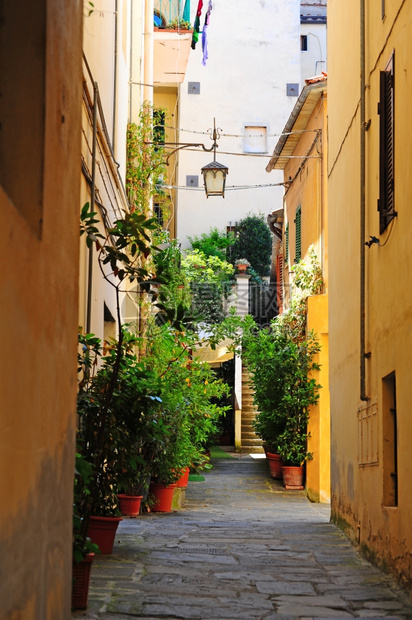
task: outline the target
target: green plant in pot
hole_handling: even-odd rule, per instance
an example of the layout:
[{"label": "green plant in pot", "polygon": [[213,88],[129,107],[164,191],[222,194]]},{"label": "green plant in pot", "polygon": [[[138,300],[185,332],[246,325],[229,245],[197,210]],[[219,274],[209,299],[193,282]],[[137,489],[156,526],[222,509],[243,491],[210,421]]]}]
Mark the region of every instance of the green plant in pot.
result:
[{"label": "green plant in pot", "polygon": [[78,452],[76,452],[74,484],[73,517],[73,563],[78,564],[89,554],[98,552],[98,546],[92,542],[87,535],[83,524],[84,502],[87,502],[90,494],[89,485],[92,478],[92,465]]},{"label": "green plant in pot", "polygon": [[252,374],[252,381],[255,391],[255,401],[260,411],[255,422],[256,431],[266,443],[269,450],[278,453],[285,465],[299,467],[312,456],[307,449],[308,425],[310,406],[316,404],[319,397],[318,391],[320,386],[311,375],[312,371],[319,369],[319,365],[313,360],[320,347],[314,333],[308,333],[305,338],[294,338],[292,333],[281,321],[274,319],[269,329],[249,329],[244,335],[244,356]]}]

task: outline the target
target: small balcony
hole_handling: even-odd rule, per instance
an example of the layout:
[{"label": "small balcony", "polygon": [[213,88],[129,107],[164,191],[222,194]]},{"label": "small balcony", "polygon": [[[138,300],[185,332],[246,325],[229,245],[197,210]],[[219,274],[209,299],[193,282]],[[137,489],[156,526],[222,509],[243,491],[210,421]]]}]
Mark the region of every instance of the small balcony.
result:
[{"label": "small balcony", "polygon": [[154,84],[161,85],[174,85],[182,83],[185,76],[191,46],[192,32],[190,28],[190,0],[154,0]]}]

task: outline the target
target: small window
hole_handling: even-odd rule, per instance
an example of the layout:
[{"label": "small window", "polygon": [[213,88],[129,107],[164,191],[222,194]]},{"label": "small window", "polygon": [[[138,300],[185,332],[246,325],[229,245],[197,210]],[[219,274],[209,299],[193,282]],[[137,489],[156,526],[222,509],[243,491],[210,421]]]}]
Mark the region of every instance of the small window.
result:
[{"label": "small window", "polygon": [[306,35],[301,35],[301,51],[308,51],[308,36]]},{"label": "small window", "polygon": [[26,221],[35,235],[40,239],[42,232],[44,156],[46,123],[46,77],[47,5],[46,0],[36,2],[1,2],[0,35],[0,81],[1,85],[0,108],[0,184],[14,206]]},{"label": "small window", "polygon": [[253,125],[245,126],[245,130],[244,151],[248,153],[267,153],[267,127],[262,125],[261,126]]},{"label": "small window", "polygon": [[301,206],[299,206],[296,211],[295,222],[295,233],[296,237],[295,244],[295,263],[298,263],[301,259]]},{"label": "small window", "polygon": [[153,206],[153,217],[155,217],[156,218],[158,223],[161,228],[163,227],[163,214],[162,207],[160,203],[154,203]]},{"label": "small window", "polygon": [[385,0],[381,0],[381,15],[382,21],[385,17]]},{"label": "small window", "polygon": [[160,145],[165,143],[165,125],[166,115],[164,110],[159,108],[155,108],[153,114],[153,142]]},{"label": "small window", "polygon": [[396,389],[396,381],[394,372],[384,378],[382,382],[382,396],[383,444],[383,502],[385,506],[397,507],[398,503],[398,476],[397,433]]},{"label": "small window", "polygon": [[380,235],[384,232],[391,221],[395,218],[397,214],[395,210],[395,196],[394,191],[395,171],[394,158],[395,154],[394,143],[395,122],[394,115],[394,59],[393,55],[385,70],[380,72],[380,100],[378,109],[380,117],[379,178],[379,195],[378,206]]}]

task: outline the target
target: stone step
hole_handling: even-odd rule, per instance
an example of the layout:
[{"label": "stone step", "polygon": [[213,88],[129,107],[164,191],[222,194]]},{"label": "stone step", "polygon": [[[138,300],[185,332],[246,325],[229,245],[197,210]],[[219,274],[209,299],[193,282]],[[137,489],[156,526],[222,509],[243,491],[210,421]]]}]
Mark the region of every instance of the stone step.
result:
[{"label": "stone step", "polygon": [[263,447],[252,447],[254,446],[246,447],[242,446],[239,448],[239,452],[243,454],[262,454],[265,452],[264,451]]},{"label": "stone step", "polygon": [[254,397],[251,395],[242,395],[242,405],[246,405],[244,404],[250,405],[254,405]]},{"label": "stone step", "polygon": [[251,426],[256,417],[256,415],[254,414],[247,414],[243,413],[242,415],[241,422],[242,425],[247,425]]},{"label": "stone step", "polygon": [[259,441],[261,444],[261,441],[259,437],[252,431],[243,431],[243,429],[241,433],[242,443],[245,440]]},{"label": "stone step", "polygon": [[242,412],[244,412],[250,414],[256,414],[257,412],[257,408],[252,405],[245,404],[245,406],[242,402]]},{"label": "stone step", "polygon": [[242,436],[241,440],[241,444],[243,447],[250,446],[258,446],[262,447],[262,443],[261,439],[257,438],[253,439],[247,438],[243,438]]}]

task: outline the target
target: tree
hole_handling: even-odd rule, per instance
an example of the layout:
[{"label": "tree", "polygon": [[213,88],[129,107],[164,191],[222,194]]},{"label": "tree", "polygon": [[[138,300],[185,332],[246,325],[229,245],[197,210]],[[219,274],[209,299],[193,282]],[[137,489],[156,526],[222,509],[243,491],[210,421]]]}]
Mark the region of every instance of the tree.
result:
[{"label": "tree", "polygon": [[272,247],[272,236],[262,214],[258,215],[250,214],[238,223],[235,232],[235,242],[232,248],[231,259],[233,261],[240,258],[246,258],[250,263],[259,276],[268,276],[270,272],[270,267]]}]

